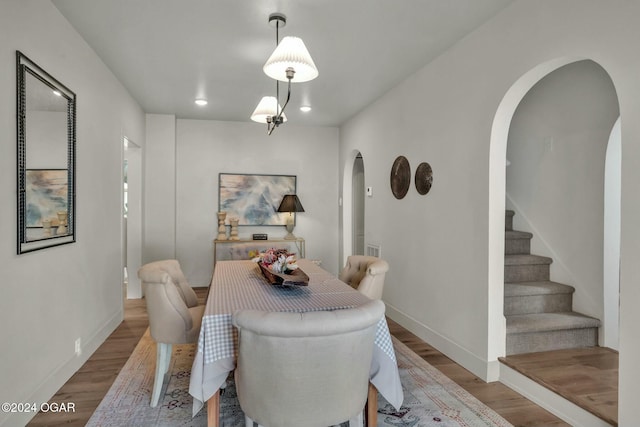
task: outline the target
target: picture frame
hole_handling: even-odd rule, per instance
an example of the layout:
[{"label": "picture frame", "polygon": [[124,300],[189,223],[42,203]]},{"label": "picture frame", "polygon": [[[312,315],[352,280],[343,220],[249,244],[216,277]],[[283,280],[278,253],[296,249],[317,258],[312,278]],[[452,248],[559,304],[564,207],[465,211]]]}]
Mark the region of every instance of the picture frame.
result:
[{"label": "picture frame", "polygon": [[282,226],[286,224],[286,219],[289,214],[276,212],[285,194],[296,194],[296,175],[242,174],[220,173],[218,191],[219,211],[227,212],[226,218],[239,218],[238,226]]},{"label": "picture frame", "polygon": [[27,231],[27,241],[47,239],[57,235],[45,232],[44,221],[49,221],[48,227],[58,226],[58,212],[68,212],[68,183],[69,171],[65,169],[25,169],[25,216],[24,220]]}]

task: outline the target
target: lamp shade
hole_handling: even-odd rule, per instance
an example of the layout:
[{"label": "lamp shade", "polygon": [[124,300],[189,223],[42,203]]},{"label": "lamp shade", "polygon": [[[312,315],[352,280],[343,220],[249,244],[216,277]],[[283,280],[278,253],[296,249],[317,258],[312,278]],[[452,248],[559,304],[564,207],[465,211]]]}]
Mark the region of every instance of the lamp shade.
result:
[{"label": "lamp shade", "polygon": [[263,70],[267,76],[280,81],[288,82],[286,71],[289,67],[294,69],[295,73],[290,82],[305,82],[315,79],[319,73],[304,43],[299,37],[288,36],[283,38],[265,64]]},{"label": "lamp shade", "polygon": [[[254,111],[251,116],[251,120],[261,123],[267,123],[267,117],[274,117],[278,115],[278,111],[282,111],[282,109],[278,102],[276,98],[272,96],[264,96],[259,103]],[[283,112],[282,117],[283,122],[287,121],[286,115]]]},{"label": "lamp shade", "polygon": [[284,196],[278,208],[277,212],[305,212],[303,207],[300,201],[297,196],[298,195],[293,194],[289,194]]}]

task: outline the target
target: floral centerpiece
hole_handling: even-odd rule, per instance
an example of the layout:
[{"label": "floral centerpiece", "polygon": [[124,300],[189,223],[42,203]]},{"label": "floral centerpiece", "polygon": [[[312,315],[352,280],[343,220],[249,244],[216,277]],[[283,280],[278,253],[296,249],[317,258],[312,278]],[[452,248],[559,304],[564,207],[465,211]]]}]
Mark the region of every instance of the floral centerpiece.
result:
[{"label": "floral centerpiece", "polygon": [[281,285],[285,286],[292,285],[304,286],[308,285],[309,277],[297,266],[295,254],[290,253],[285,249],[279,249],[271,248],[255,256],[252,260],[258,263],[264,276],[273,284]]}]

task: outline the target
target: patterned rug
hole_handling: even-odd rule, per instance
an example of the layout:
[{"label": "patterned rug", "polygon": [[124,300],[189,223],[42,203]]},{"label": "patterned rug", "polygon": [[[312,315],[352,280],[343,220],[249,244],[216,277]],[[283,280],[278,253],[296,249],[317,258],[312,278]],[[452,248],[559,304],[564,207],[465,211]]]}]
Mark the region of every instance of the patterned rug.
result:
[{"label": "patterned rug", "polygon": [[[184,426],[199,427],[206,426],[206,406],[195,418],[191,417],[192,399],[188,392],[191,366],[196,349],[194,345],[174,346],[170,370],[171,376],[164,388],[158,406],[152,409],[149,405],[155,367],[156,347],[147,330],[105,397],[86,426],[104,427],[143,426],[160,426],[167,427]],[[398,412],[379,395],[378,427],[428,427],[489,426],[506,427],[510,424],[400,342],[393,338],[404,394],[404,403]],[[222,427],[244,427],[244,417],[237,400],[234,384],[231,377],[221,397],[220,410]]]}]

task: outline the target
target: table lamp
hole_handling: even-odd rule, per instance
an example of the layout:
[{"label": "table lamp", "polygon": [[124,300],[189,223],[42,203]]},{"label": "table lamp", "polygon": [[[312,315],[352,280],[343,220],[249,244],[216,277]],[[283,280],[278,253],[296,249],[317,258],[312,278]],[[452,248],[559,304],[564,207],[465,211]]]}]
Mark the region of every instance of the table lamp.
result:
[{"label": "table lamp", "polygon": [[277,210],[279,212],[289,212],[289,215],[286,220],[286,229],[289,233],[284,238],[288,240],[296,239],[296,237],[293,233],[294,225],[294,219],[292,213],[295,212],[304,212],[304,209],[296,194],[286,194],[283,198]]}]

